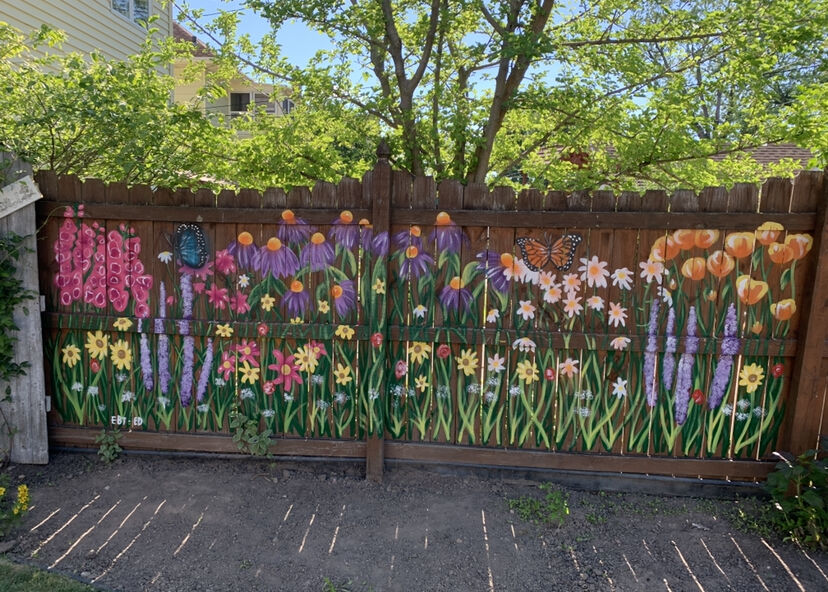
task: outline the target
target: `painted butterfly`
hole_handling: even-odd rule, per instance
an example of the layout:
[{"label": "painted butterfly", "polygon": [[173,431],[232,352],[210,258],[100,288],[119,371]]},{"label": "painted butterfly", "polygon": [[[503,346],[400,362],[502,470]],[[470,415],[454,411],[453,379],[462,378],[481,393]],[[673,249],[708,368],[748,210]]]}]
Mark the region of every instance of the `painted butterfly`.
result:
[{"label": "painted butterfly", "polygon": [[574,258],[575,249],[582,240],[582,236],[578,234],[565,234],[553,242],[547,235],[544,241],[529,237],[520,237],[516,239],[516,243],[519,247],[524,261],[530,270],[537,272],[542,270],[551,264],[558,270],[563,272],[569,270]]},{"label": "painted butterfly", "polygon": [[188,223],[183,223],[178,226],[171,242],[175,253],[176,259],[182,264],[194,269],[198,269],[204,266],[208,259],[209,255],[206,238],[202,228],[196,224]]}]

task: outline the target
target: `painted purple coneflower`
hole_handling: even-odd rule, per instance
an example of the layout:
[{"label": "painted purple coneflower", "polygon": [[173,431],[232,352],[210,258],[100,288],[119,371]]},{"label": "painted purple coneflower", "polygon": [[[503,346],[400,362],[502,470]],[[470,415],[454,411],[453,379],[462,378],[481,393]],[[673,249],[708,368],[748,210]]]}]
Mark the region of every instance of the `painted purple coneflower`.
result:
[{"label": "painted purple coneflower", "polygon": [[414,246],[421,250],[422,250],[422,231],[420,227],[421,226],[413,225],[407,230],[401,231],[394,235],[393,242],[396,248],[403,250],[410,246]]},{"label": "painted purple coneflower", "polygon": [[656,403],[658,390],[657,385],[656,374],[657,328],[659,305],[659,298],[653,298],[652,300],[648,326],[648,339],[644,358],[643,371],[643,379],[646,390],[647,402],[649,407],[654,407]]},{"label": "painted purple coneflower", "polygon": [[194,361],[194,337],[188,336],[183,338],[183,360],[179,395],[182,406],[186,407],[191,403],[193,383]]},{"label": "painted purple coneflower", "polygon": [[509,253],[505,253],[501,254],[494,251],[485,251],[477,254],[476,258],[480,261],[475,270],[484,272],[493,288],[500,293],[507,293],[509,290],[509,280],[504,272],[507,269],[514,269],[514,257]]},{"label": "painted purple coneflower", "polygon": [[267,274],[271,274],[276,279],[288,277],[296,273],[300,266],[298,258],[291,248],[285,247],[279,238],[271,237],[267,242],[265,246],[260,249],[258,259],[258,271],[264,278]]},{"label": "painted purple coneflower", "polygon": [[164,320],[166,317],[166,290],[165,283],[161,280],[159,287],[159,293],[158,316],[154,321],[154,330],[156,334],[161,334],[164,330]]},{"label": "painted purple coneflower", "polygon": [[738,354],[741,348],[741,342],[737,335],[737,318],[735,305],[731,303],[728,308],[725,319],[724,334],[720,348],[720,354],[710,387],[710,396],[708,400],[708,406],[711,410],[715,409],[720,405],[730,380],[733,363],[733,356]]},{"label": "painted purple coneflower", "polygon": [[462,306],[464,313],[469,310],[473,297],[470,291],[462,286],[461,279],[459,276],[455,276],[451,280],[442,290],[439,297],[441,304],[448,310],[458,311]]},{"label": "painted purple coneflower", "polygon": [[293,280],[288,291],[284,294],[283,301],[287,315],[290,319],[303,316],[309,304],[310,297],[302,282],[298,280]]},{"label": "painted purple coneflower", "polygon": [[360,236],[359,240],[360,248],[373,256],[383,256],[387,255],[389,247],[389,237],[387,232],[374,233],[373,227],[367,219],[362,219],[359,221],[360,231]]},{"label": "painted purple coneflower", "polygon": [[328,235],[329,239],[334,241],[345,249],[350,250],[356,245],[359,238],[359,226],[353,220],[353,213],[347,210],[343,210],[340,214],[338,218],[332,222],[332,225]]},{"label": "painted purple coneflower", "polygon": [[278,238],[287,243],[292,244],[307,242],[315,230],[303,220],[296,217],[292,210],[287,209],[282,212],[277,233]]},{"label": "painted purple coneflower", "polygon": [[371,243],[371,252],[373,256],[383,257],[387,255],[389,250],[389,236],[387,232],[381,232],[375,234]]},{"label": "painted purple coneflower", "polygon": [[468,243],[468,239],[461,228],[452,221],[449,214],[445,212],[440,212],[436,218],[435,227],[429,237],[429,241],[436,241],[437,251],[447,251],[451,253],[459,253],[463,243]]},{"label": "painted purple coneflower", "polygon": [[311,271],[322,271],[329,267],[333,262],[335,258],[335,252],[331,243],[326,240],[324,235],[320,232],[315,232],[311,237],[310,241],[302,251],[300,261],[301,265],[305,266],[309,265]]},{"label": "painted purple coneflower", "polygon": [[208,337],[206,348],[205,355],[198,381],[196,391],[196,399],[198,403],[202,402],[205,394],[212,368],[213,356],[213,340]]},{"label": "painted purple coneflower", "polygon": [[662,384],[667,391],[670,391],[672,386],[675,368],[675,353],[677,349],[677,338],[675,334],[675,309],[671,306],[668,311],[666,334],[665,353],[662,362]]},{"label": "painted purple coneflower", "polygon": [[154,386],[154,380],[151,359],[151,354],[147,334],[145,333],[141,333],[140,340],[140,364],[142,372],[142,377],[145,388],[147,391],[151,391]]},{"label": "painted purple coneflower", "polygon": [[252,234],[245,231],[240,233],[235,241],[231,242],[226,251],[235,257],[236,264],[239,270],[253,270],[257,267],[259,251],[254,243]]},{"label": "painted purple coneflower", "polygon": [[406,279],[410,276],[416,279],[427,273],[434,264],[434,259],[420,248],[411,244],[405,250],[403,260],[400,266],[399,274],[401,279]]},{"label": "painted purple coneflower", "polygon": [[686,420],[692,384],[692,373],[699,344],[699,339],[696,335],[697,320],[695,307],[691,306],[688,313],[687,328],[687,335],[685,339],[685,352],[681,355],[678,366],[675,393],[675,420],[678,425],[682,425]]},{"label": "painted purple coneflower", "polygon": [[341,318],[346,316],[356,308],[356,292],[353,280],[345,280],[340,283],[333,286],[330,291],[331,295],[333,299],[337,315]]}]

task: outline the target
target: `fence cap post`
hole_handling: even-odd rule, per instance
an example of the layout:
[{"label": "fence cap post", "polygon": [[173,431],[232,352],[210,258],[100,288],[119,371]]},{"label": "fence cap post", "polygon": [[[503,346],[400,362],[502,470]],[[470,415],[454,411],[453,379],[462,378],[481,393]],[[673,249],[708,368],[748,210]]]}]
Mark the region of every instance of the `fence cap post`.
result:
[{"label": "fence cap post", "polygon": [[387,161],[389,158],[391,153],[390,148],[385,138],[382,138],[379,144],[376,152],[378,160],[383,161]]}]

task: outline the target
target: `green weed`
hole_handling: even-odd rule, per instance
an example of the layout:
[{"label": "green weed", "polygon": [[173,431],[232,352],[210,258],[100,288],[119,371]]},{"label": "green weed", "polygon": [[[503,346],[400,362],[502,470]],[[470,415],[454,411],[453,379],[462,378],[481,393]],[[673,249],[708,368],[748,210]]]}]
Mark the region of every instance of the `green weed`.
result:
[{"label": "green weed", "polygon": [[546,483],[539,486],[541,491],[545,492],[545,497],[541,499],[525,496],[515,499],[508,500],[509,508],[517,513],[521,519],[533,523],[555,525],[560,528],[569,514],[568,495],[553,488],[551,484]]}]

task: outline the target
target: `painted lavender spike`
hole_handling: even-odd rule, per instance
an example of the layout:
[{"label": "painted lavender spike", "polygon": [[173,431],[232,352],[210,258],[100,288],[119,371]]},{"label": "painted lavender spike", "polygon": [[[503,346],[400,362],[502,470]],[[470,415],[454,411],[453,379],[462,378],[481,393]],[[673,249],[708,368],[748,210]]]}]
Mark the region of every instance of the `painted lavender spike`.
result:
[{"label": "painted lavender spike", "polygon": [[183,339],[183,361],[179,396],[182,406],[186,407],[191,403],[193,383],[194,361],[194,337],[188,336]]},{"label": "painted lavender spike", "polygon": [[183,335],[188,335],[190,327],[189,319],[192,319],[193,299],[192,279],[190,274],[181,274],[180,284],[182,305],[182,320],[178,321],[179,332]]},{"label": "painted lavender spike", "polygon": [[159,290],[158,317],[154,321],[154,330],[156,334],[161,334],[164,330],[164,320],[166,317],[166,289],[165,284],[162,280],[160,283]]},{"label": "painted lavender spike", "polygon": [[647,398],[647,403],[649,407],[655,407],[657,396],[657,384],[655,375],[656,365],[657,337],[656,332],[659,307],[659,303],[658,298],[653,298],[650,313],[648,325],[648,340],[644,358],[643,371],[643,380],[645,385]]},{"label": "painted lavender spike", "polygon": [[738,354],[741,348],[741,341],[737,335],[737,318],[735,305],[731,303],[726,314],[723,339],[720,348],[720,354],[711,385],[708,407],[712,410],[717,408],[721,403],[730,380],[733,363],[733,356]]},{"label": "painted lavender spike", "polygon": [[149,346],[148,337],[146,333],[141,333],[140,342],[140,362],[142,373],[143,382],[147,391],[152,391],[154,384],[154,380],[152,368],[150,347]]},{"label": "painted lavender spike", "polygon": [[158,368],[160,392],[164,395],[169,394],[169,389],[171,378],[169,363],[169,336],[163,333],[158,336],[158,356],[159,370]]},{"label": "painted lavender spike", "polygon": [[675,368],[675,353],[677,349],[677,338],[675,334],[675,308],[669,307],[666,331],[666,338],[665,353],[662,362],[662,383],[667,391],[671,390]]},{"label": "painted lavender spike", "polygon": [[695,306],[691,306],[688,313],[687,328],[687,335],[685,339],[685,350],[679,361],[677,373],[675,396],[675,420],[677,425],[682,425],[686,421],[689,401],[692,385],[692,373],[695,362],[695,358],[699,345],[699,339],[696,335],[697,321]]},{"label": "painted lavender spike", "polygon": [[198,403],[201,403],[204,397],[212,368],[213,354],[213,340],[208,337],[204,360],[199,377],[196,390],[196,399]]}]

